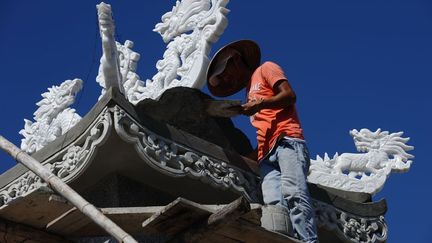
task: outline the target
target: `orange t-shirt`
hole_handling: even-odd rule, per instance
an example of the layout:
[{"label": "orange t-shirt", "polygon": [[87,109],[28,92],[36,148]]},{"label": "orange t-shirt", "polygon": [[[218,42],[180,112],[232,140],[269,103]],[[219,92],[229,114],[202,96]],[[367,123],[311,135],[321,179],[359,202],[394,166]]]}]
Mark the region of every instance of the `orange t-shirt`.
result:
[{"label": "orange t-shirt", "polygon": [[[295,105],[291,105],[281,109],[263,109],[252,116],[250,118],[252,124],[257,130],[258,154],[258,161],[266,154],[267,154],[274,144],[279,136],[283,133],[287,136],[304,139]],[[255,100],[265,99],[274,96],[275,94],[273,87],[278,80],[287,80],[281,67],[272,62],[265,62],[255,70],[247,88],[247,98],[248,102]]]}]

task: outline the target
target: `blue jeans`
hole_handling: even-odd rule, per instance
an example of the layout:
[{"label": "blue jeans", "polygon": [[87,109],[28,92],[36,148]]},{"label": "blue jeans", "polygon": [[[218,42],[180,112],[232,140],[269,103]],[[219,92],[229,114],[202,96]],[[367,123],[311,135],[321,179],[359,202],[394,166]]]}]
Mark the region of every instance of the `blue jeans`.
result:
[{"label": "blue jeans", "polygon": [[311,202],[311,198],[307,187],[306,178],[309,168],[310,162],[308,150],[304,140],[288,138],[284,138],[279,140],[272,150],[264,158],[260,164],[260,175],[262,179],[262,185],[263,199],[265,204],[276,205],[282,206],[288,209],[291,223],[294,232],[290,232],[291,235],[306,242],[318,242],[315,218],[315,213]]}]

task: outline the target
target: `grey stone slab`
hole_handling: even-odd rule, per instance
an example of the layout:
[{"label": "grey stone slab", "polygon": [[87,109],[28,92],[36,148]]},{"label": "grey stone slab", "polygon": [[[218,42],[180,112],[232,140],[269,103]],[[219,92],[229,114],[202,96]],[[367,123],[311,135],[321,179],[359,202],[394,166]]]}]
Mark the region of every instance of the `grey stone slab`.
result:
[{"label": "grey stone slab", "polygon": [[61,201],[55,200],[50,200],[50,196],[54,193],[49,189],[45,187],[42,187],[24,197],[19,198],[15,200],[11,203],[5,206],[0,209],[0,218],[6,219],[13,222],[31,226],[37,229],[42,229],[51,221],[59,215],[71,209],[73,206],[67,203]]},{"label": "grey stone slab", "polygon": [[142,223],[143,231],[147,234],[153,234],[176,235],[189,228],[197,222],[207,218],[213,213],[206,208],[201,205],[183,198],[179,198],[174,201],[166,206]]}]

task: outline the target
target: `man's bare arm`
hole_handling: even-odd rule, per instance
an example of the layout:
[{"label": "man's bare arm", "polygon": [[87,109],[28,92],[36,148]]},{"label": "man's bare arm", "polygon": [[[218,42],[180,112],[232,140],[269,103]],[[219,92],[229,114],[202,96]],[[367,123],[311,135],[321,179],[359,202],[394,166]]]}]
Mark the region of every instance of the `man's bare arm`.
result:
[{"label": "man's bare arm", "polygon": [[242,105],[243,109],[242,114],[250,116],[262,109],[279,109],[287,107],[296,103],[296,96],[290,85],[286,79],[282,79],[275,83],[273,89],[276,95],[269,98],[260,100],[254,101],[249,102]]}]

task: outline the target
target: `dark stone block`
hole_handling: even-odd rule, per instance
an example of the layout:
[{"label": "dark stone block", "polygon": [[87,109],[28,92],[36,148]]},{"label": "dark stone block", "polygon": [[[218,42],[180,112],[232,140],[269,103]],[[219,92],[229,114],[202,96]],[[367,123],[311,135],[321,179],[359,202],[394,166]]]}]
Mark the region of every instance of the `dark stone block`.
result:
[{"label": "dark stone block", "polygon": [[164,92],[164,93],[158,101],[147,99],[137,103],[136,110],[141,120],[146,118],[143,116],[148,116],[160,122],[166,123],[217,145],[225,149],[233,150],[242,155],[246,155],[253,150],[249,140],[243,132],[236,128],[230,118],[213,117],[208,115],[205,111],[206,107],[206,101],[213,98],[197,89],[182,87],[175,87]]}]

